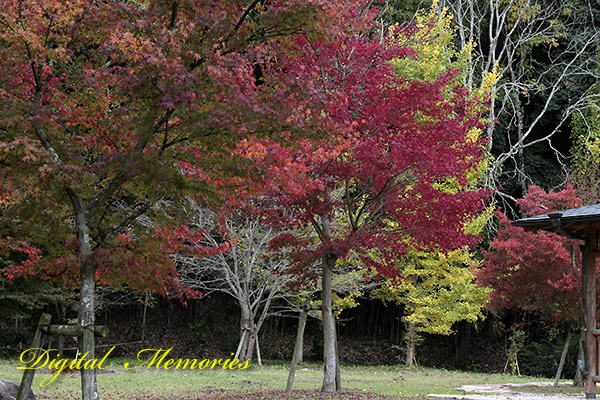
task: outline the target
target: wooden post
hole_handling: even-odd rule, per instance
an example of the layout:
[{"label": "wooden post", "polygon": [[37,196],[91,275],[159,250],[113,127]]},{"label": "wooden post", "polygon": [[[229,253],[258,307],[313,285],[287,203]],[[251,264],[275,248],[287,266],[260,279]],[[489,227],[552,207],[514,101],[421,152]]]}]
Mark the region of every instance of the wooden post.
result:
[{"label": "wooden post", "polygon": [[598,365],[597,340],[594,334],[596,330],[596,280],[595,276],[596,230],[591,228],[588,232],[585,249],[583,256],[583,264],[582,266],[585,270],[585,293],[587,306],[586,315],[586,350],[588,357],[589,366],[588,377],[586,385],[586,399],[596,399],[596,382],[598,378]]},{"label": "wooden post", "polygon": [[[79,325],[49,325],[48,328],[47,333],[51,335],[77,336],[82,336],[85,328]],[[109,332],[109,328],[105,326],[94,326],[94,336],[99,337],[106,337]]]},{"label": "wooden post", "polygon": [[[33,363],[39,356],[42,346],[44,338],[48,335],[57,335],[82,337],[87,332],[92,330],[78,325],[50,325],[51,315],[43,313],[40,319],[36,331],[32,347],[34,356],[28,364]],[[21,382],[16,400],[25,400],[30,390],[36,369],[25,369]],[[105,326],[94,326],[93,329],[94,336],[105,337],[109,334],[109,328]]]},{"label": "wooden post", "polygon": [[[29,365],[33,363],[39,356],[45,335],[45,329],[50,323],[51,319],[51,315],[43,313],[40,318],[32,346],[35,355],[28,364]],[[28,396],[35,373],[35,369],[25,369],[19,388],[16,400],[25,400]]]}]

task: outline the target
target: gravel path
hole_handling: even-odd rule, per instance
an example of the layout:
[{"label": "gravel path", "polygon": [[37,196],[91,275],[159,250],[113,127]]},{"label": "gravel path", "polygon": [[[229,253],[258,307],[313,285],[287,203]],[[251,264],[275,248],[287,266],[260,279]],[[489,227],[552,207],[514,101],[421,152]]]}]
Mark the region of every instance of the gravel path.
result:
[{"label": "gravel path", "polygon": [[566,394],[520,391],[519,388],[525,386],[550,386],[553,384],[546,381],[542,383],[516,384],[500,384],[478,385],[465,385],[456,389],[461,390],[467,393],[479,393],[477,394],[431,394],[427,397],[447,400],[581,400],[586,398],[585,393],[577,394]]}]

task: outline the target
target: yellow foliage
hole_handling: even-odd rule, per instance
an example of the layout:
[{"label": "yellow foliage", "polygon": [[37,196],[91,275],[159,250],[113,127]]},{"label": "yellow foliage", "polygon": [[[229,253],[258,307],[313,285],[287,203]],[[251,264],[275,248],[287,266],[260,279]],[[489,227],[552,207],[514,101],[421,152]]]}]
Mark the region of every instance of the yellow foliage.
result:
[{"label": "yellow foliage", "polygon": [[596,138],[593,138],[585,142],[585,146],[589,153],[592,157],[594,162],[596,162],[596,163],[600,161],[600,139]]},{"label": "yellow foliage", "polygon": [[341,297],[337,294],[333,293],[332,298],[333,306],[338,308],[334,313],[335,318],[338,318],[341,312],[345,309],[353,308],[359,305],[357,301],[358,297],[364,293],[360,289],[356,288],[356,289],[345,296]]},{"label": "yellow foliage", "polygon": [[456,52],[452,44],[454,37],[454,31],[450,27],[453,16],[445,9],[440,12],[436,11],[434,4],[427,13],[419,13],[416,17],[416,25],[419,31],[412,37],[408,37],[402,34],[396,34],[396,27],[390,27],[390,35],[400,44],[416,50],[416,54],[414,58],[408,57],[392,61],[397,74],[408,80],[435,81],[439,74],[447,70],[449,60],[453,58],[464,59],[464,52],[471,52],[466,48],[461,52]]},{"label": "yellow foliage", "polygon": [[385,302],[394,301],[405,306],[407,314],[406,319],[415,324],[419,331],[437,334],[452,334],[452,324],[461,320],[473,322],[482,317],[481,308],[487,302],[490,289],[478,287],[474,283],[475,278],[472,269],[477,268],[479,263],[475,261],[467,248],[456,250],[447,254],[414,252],[402,267],[404,278],[401,282],[388,280],[378,289],[372,292],[372,297]]},{"label": "yellow foliage", "polygon": [[489,205],[484,212],[477,216],[472,220],[465,223],[464,227],[465,233],[476,235],[480,234],[485,226],[489,220],[493,215],[495,211],[495,205]]},{"label": "yellow foliage", "polygon": [[491,71],[484,71],[483,73],[481,86],[480,87],[478,93],[482,97],[489,93],[493,95],[493,91],[497,82],[500,80],[501,74],[498,67],[499,67],[498,63],[496,62],[493,67]]}]

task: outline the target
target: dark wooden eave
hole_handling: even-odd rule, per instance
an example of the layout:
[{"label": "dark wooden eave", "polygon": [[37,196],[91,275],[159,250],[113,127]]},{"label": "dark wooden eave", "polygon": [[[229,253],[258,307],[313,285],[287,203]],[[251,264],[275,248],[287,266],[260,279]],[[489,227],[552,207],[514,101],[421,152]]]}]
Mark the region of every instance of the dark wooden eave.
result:
[{"label": "dark wooden eave", "polygon": [[589,228],[600,228],[600,204],[595,204],[578,208],[570,209],[559,212],[551,213],[520,219],[511,223],[515,226],[521,227],[527,231],[548,230],[564,236],[579,239],[583,239],[585,234],[582,232]]}]

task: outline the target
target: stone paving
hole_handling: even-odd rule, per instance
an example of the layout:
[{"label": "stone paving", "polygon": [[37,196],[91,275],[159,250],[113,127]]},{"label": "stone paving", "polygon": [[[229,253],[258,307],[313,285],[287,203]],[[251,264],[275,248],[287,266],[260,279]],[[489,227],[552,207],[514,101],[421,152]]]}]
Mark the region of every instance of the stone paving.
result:
[{"label": "stone paving", "polygon": [[520,391],[519,388],[525,386],[551,386],[553,383],[545,382],[541,383],[515,384],[500,384],[478,385],[465,385],[456,389],[466,392],[465,394],[431,394],[427,396],[433,399],[450,400],[545,400],[581,400],[586,398],[585,393],[577,394],[541,393],[540,392]]}]

